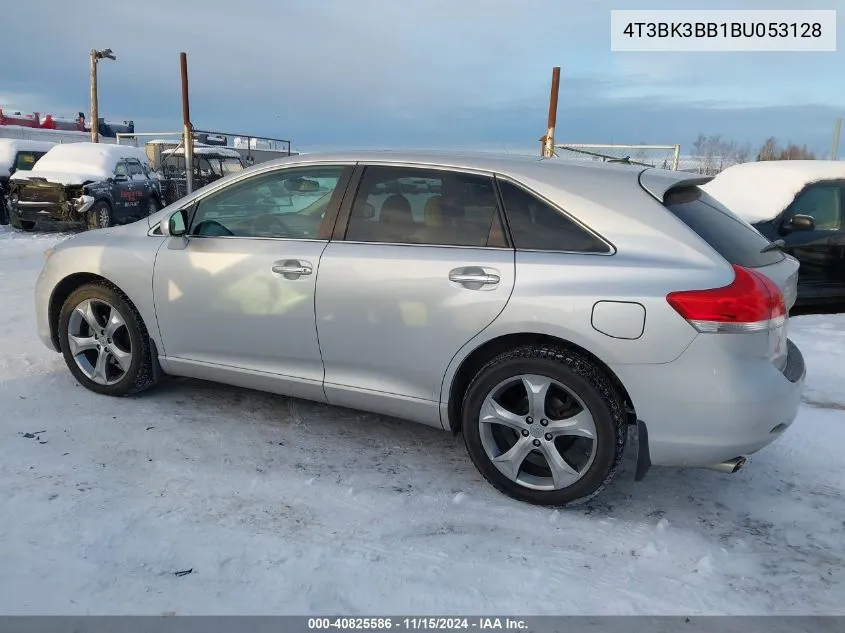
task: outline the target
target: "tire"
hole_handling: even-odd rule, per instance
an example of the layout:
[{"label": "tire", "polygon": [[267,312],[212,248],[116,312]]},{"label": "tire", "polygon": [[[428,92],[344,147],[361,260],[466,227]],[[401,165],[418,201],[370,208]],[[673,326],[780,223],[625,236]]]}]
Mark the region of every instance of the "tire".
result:
[{"label": "tire", "polygon": [[9,218],[11,227],[17,229],[28,232],[31,232],[35,230],[35,222],[29,221],[24,221],[17,218],[10,214]]},{"label": "tire", "polygon": [[9,225],[9,213],[5,195],[0,191],[0,225]]},{"label": "tire", "polygon": [[[480,370],[467,390],[462,406],[462,427],[466,448],[477,469],[499,491],[517,500],[544,506],[563,506],[584,502],[598,494],[612,479],[621,461],[627,435],[623,399],[603,372],[584,355],[567,349],[547,346],[524,346],[499,355]],[[539,393],[543,384],[550,385],[544,397],[536,396],[532,409],[528,395],[529,387]],[[489,397],[495,399],[497,408],[491,408]],[[557,480],[550,465],[553,461],[556,465]],[[502,410],[505,414],[507,424],[502,424]],[[541,406],[543,418],[536,421]]]},{"label": "tire", "polygon": [[106,228],[112,226],[111,207],[104,201],[99,201],[88,211],[87,218],[87,228],[90,230]]},{"label": "tire", "polygon": [[[155,384],[154,364],[148,332],[138,311],[118,289],[106,282],[84,285],[73,292],[64,303],[60,311],[58,327],[61,352],[70,371],[81,385],[98,394],[120,397],[137,394]],[[117,313],[123,324],[114,329],[113,334],[108,331],[108,317]],[[82,350],[79,345],[72,352],[70,340],[70,332],[89,349]],[[92,316],[103,333],[93,338],[90,325]],[[117,361],[119,357],[123,359],[122,367]],[[103,363],[96,362],[104,355]],[[103,342],[101,348],[94,344]]]}]

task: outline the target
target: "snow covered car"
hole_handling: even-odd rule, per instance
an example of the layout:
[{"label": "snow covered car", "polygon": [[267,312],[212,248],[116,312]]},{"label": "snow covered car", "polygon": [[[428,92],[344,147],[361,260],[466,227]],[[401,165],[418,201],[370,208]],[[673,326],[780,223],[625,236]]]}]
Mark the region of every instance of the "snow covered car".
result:
[{"label": "snow covered car", "polygon": [[[193,150],[193,188],[198,189],[230,174],[237,173],[246,168],[239,152],[231,148],[195,143]],[[161,171],[163,175],[162,183],[164,198],[168,203],[183,197],[187,192],[186,183],[186,164],[183,147],[177,147],[161,151]]]},{"label": "snow covered car", "polygon": [[0,139],[0,225],[6,225],[9,221],[8,217],[7,200],[9,192],[9,180],[11,175],[17,171],[29,171],[46,152],[53,147],[56,143],[21,139]]},{"label": "snow covered car", "polygon": [[800,261],[796,302],[799,306],[845,300],[845,162],[817,160],[785,160],[745,163],[729,167],[701,188],[771,240],[779,244],[782,250]]},{"label": "snow covered car", "polygon": [[27,172],[17,172],[10,177],[9,209],[10,223],[13,227],[25,230],[44,228],[70,229],[77,228],[104,228],[137,220],[155,212],[163,206],[159,179],[150,168],[144,150],[135,147],[84,142],[55,145]]}]

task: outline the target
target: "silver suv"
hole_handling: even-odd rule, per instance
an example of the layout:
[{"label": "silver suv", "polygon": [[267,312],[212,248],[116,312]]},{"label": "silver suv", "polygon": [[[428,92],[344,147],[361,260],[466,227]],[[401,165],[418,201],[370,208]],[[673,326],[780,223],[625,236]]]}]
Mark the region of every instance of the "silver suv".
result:
[{"label": "silver suv", "polygon": [[49,252],[35,291],[40,338],[62,355],[76,380],[95,393],[117,396],[139,393],[167,374],[205,379],[404,418],[463,434],[469,455],[484,477],[505,494],[536,504],[561,505],[593,496],[614,476],[626,445],[635,451],[637,479],[652,465],[706,467],[733,472],[753,453],[781,436],[795,419],[805,376],[803,356],[787,337],[788,308],[794,303],[798,263],[699,189],[704,180],[687,174],[620,165],[582,164],[525,157],[415,152],[360,152],[304,155],[259,165],[211,184],[140,222],[74,236]]}]

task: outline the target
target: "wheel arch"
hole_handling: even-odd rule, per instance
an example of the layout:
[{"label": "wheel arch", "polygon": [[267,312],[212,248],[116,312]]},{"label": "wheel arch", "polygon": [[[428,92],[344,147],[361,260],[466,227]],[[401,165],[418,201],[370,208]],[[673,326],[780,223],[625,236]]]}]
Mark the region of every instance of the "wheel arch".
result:
[{"label": "wheel arch", "polygon": [[92,283],[102,283],[107,284],[119,292],[131,303],[131,299],[112,281],[101,275],[89,272],[78,272],[65,277],[55,285],[51,293],[48,306],[48,319],[51,339],[56,349],[60,349],[58,323],[62,307],[67,299],[74,291],[83,286]]},{"label": "wheel arch", "polygon": [[576,343],[558,336],[536,332],[518,332],[499,335],[480,344],[462,358],[449,379],[449,372],[445,375],[442,393],[447,399],[441,398],[441,415],[444,428],[456,434],[460,431],[462,420],[461,410],[466,392],[473,378],[484,365],[503,352],[524,345],[543,345],[576,351],[585,356],[601,370],[624,398],[626,419],[627,424],[636,424],[637,418],[633,403],[629,393],[617,375],[593,352]]}]

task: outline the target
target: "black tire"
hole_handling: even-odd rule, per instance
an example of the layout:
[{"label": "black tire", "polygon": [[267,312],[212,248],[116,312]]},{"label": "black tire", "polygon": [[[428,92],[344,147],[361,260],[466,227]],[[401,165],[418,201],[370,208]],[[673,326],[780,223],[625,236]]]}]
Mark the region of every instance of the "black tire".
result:
[{"label": "black tire", "polygon": [[35,230],[35,222],[27,221],[23,221],[10,214],[9,218],[11,227],[22,231],[31,232]]},{"label": "black tire", "polygon": [[106,228],[112,226],[112,221],[111,208],[107,202],[103,201],[97,201],[87,213],[87,228],[90,230]]},{"label": "black tire", "polygon": [[6,196],[0,191],[0,225],[9,225],[9,213],[6,200]]},{"label": "black tire", "polygon": [[[106,282],[85,284],[73,292],[63,304],[59,317],[58,329],[60,346],[65,361],[72,374],[82,386],[98,394],[118,397],[134,395],[152,386],[155,382],[154,361],[152,357],[150,341],[147,329],[137,309],[117,288]],[[70,317],[76,307],[87,299],[91,299],[105,301],[116,309],[123,318],[131,345],[131,359],[128,370],[118,382],[107,385],[98,383],[90,379],[78,366],[70,350],[68,342]]]},{"label": "black tire", "polygon": [[[495,488],[514,499],[538,505],[559,507],[584,502],[598,494],[611,480],[618,469],[624,450],[627,433],[624,411],[624,401],[604,372],[582,354],[562,348],[541,345],[520,347],[500,355],[491,361],[480,370],[468,388],[462,405],[462,430],[467,450],[477,469]],[[595,427],[595,444],[593,461],[577,481],[567,487],[554,490],[539,490],[530,488],[513,481],[494,465],[483,446],[479,418],[482,405],[489,392],[505,380],[524,374],[534,374],[550,378],[564,386],[581,400],[592,416]]]}]

